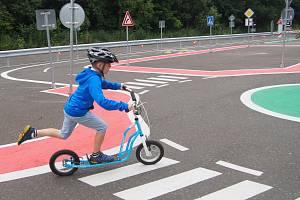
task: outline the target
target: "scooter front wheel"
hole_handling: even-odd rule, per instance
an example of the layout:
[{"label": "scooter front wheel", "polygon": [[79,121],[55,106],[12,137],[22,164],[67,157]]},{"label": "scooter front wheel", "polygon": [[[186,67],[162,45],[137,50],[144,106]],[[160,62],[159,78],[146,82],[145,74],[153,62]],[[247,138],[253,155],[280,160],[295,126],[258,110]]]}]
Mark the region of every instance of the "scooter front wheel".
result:
[{"label": "scooter front wheel", "polygon": [[147,146],[149,151],[151,152],[151,156],[147,156],[143,144],[141,144],[137,147],[136,152],[136,157],[138,161],[146,165],[151,165],[156,163],[160,161],[162,158],[164,154],[164,149],[162,145],[159,142],[151,140],[147,140],[146,143]]},{"label": "scooter front wheel", "polygon": [[66,167],[65,165],[66,163],[71,164],[79,164],[80,162],[78,155],[74,152],[70,150],[62,150],[58,151],[51,156],[49,163],[50,168],[54,174],[61,176],[67,176],[71,175],[75,172],[76,172],[78,168],[74,167]]}]

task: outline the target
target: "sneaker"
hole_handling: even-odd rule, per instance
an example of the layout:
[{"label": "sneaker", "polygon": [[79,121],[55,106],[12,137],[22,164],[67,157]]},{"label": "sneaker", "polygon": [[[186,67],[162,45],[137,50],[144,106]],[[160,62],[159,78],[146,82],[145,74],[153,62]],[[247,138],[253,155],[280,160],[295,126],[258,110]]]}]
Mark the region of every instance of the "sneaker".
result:
[{"label": "sneaker", "polygon": [[36,129],[31,127],[30,125],[27,125],[19,135],[18,138],[18,145],[19,145],[25,141],[34,138],[33,135],[34,133],[35,135],[35,131]]},{"label": "sneaker", "polygon": [[90,163],[93,164],[98,164],[107,162],[111,162],[114,161],[114,157],[109,155],[103,154],[102,152],[98,152],[100,153],[97,153],[97,155],[93,155],[93,153],[90,157]]}]

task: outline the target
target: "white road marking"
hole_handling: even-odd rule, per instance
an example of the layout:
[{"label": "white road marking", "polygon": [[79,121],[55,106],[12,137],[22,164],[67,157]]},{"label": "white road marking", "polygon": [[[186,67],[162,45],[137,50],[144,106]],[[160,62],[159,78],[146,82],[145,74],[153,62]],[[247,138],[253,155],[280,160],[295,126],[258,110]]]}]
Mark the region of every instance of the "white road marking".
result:
[{"label": "white road marking", "polygon": [[300,196],[299,198],[295,199],[296,200],[300,200]]},{"label": "white road marking", "polygon": [[166,84],[157,86],[155,87],[158,88],[164,87],[169,85],[170,84]]},{"label": "white road marking", "polygon": [[264,173],[260,171],[259,171],[244,167],[233,164],[228,162],[223,161],[220,161],[216,162],[216,164],[232,169],[246,173],[257,176],[260,176]]},{"label": "white road marking", "polygon": [[160,139],[161,142],[163,142],[168,145],[172,147],[181,151],[185,151],[189,150],[189,149],[185,147],[174,142],[167,139]]},{"label": "white road marking", "polygon": [[0,182],[4,182],[18,179],[23,178],[29,177],[42,174],[47,173],[51,171],[49,167],[49,165],[43,165],[45,166],[41,166],[33,168],[18,171],[2,174],[0,174]]},{"label": "white road marking", "polygon": [[151,83],[164,84],[168,83],[169,82],[157,81],[150,80],[140,79],[135,79],[136,81],[143,82]]},{"label": "white road marking", "polygon": [[137,163],[130,165],[111,170],[96,174],[78,179],[79,180],[83,182],[92,186],[98,186],[113,182],[119,180],[123,179],[140,174],[168,166],[179,163],[179,161],[178,161],[163,157],[161,161],[160,161],[154,165],[145,165],[141,163]]},{"label": "white road marking", "polygon": [[179,81],[179,83],[191,82],[193,80],[185,80],[183,81]]},{"label": "white road marking", "polygon": [[296,86],[300,85],[300,84],[285,84],[283,85],[277,85],[262,87],[250,90],[247,91],[242,94],[240,98],[241,102],[246,106],[258,112],[262,113],[275,117],[287,120],[298,122],[300,122],[300,118],[282,114],[268,110],[254,103],[251,98],[252,94],[261,90],[278,87],[287,86]]},{"label": "white road marking", "polygon": [[46,73],[49,69],[50,69],[52,68],[50,67],[47,68],[42,71]]},{"label": "white road marking", "polygon": [[143,89],[144,87],[135,86],[131,86],[127,85],[128,88],[133,89]]},{"label": "white road marking", "polygon": [[131,85],[135,85],[146,86],[153,87],[151,86],[156,86],[156,84],[143,83],[139,82],[125,82],[126,85],[130,84]]},{"label": "white road marking", "polygon": [[145,90],[141,92],[138,93],[141,95],[146,93],[150,91],[151,90]]},{"label": "white road marking", "polygon": [[173,82],[177,82],[178,80],[173,79],[161,78],[153,77],[148,78],[146,79],[155,80],[164,81]]},{"label": "white road marking", "polygon": [[176,79],[188,79],[185,77],[173,76],[161,75],[156,77],[166,78],[170,78],[173,79],[171,78]]},{"label": "white road marking", "polygon": [[142,200],[151,199],[168,193],[197,183],[217,176],[221,174],[221,173],[203,168],[200,167],[195,169],[178,174],[165,178],[152,182],[136,187],[113,194],[123,199],[138,200]]},{"label": "white road marking", "polygon": [[266,191],[270,189],[272,189],[272,187],[267,185],[262,184],[246,180],[246,181],[241,182],[223,189],[209,194],[195,200],[222,200],[226,199],[235,200],[243,200],[248,199],[254,196]]}]

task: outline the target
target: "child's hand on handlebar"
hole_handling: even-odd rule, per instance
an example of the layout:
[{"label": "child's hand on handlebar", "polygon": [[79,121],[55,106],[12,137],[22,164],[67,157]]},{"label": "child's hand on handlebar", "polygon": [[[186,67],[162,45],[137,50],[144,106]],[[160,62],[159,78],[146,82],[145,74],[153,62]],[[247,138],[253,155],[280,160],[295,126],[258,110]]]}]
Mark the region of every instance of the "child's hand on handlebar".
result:
[{"label": "child's hand on handlebar", "polygon": [[135,108],[135,102],[131,101],[129,101],[128,104],[128,112],[134,110]]}]

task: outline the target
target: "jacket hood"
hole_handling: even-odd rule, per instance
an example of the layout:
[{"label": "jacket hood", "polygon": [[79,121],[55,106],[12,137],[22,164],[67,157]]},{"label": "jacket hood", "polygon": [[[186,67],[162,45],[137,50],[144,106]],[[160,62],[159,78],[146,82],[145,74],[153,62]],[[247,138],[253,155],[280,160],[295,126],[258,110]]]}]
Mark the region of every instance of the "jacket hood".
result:
[{"label": "jacket hood", "polygon": [[97,76],[101,77],[101,74],[91,69],[91,67],[90,67],[88,68],[87,68],[81,72],[76,76],[76,82],[80,83],[78,84],[83,84],[85,82],[92,76],[98,75]]}]

